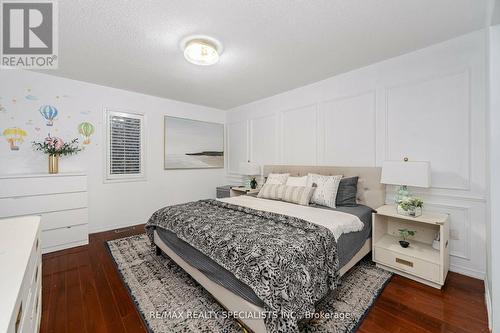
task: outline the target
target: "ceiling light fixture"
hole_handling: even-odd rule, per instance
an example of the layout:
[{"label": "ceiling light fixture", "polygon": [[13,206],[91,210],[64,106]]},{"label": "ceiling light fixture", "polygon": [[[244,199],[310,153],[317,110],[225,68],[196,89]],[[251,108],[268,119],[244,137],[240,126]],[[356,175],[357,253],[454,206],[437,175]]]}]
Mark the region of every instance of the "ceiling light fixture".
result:
[{"label": "ceiling light fixture", "polygon": [[218,62],[222,51],[222,47],[221,43],[214,39],[210,37],[197,35],[198,36],[191,36],[182,40],[181,43],[181,47],[184,51],[184,56],[187,61],[194,64],[203,66],[207,66],[212,65]]}]

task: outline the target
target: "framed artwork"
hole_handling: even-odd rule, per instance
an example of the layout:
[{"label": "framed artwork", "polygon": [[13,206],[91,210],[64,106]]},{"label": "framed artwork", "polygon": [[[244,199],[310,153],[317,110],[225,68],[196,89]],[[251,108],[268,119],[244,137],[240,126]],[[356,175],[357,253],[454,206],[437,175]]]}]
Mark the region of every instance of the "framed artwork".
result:
[{"label": "framed artwork", "polygon": [[200,121],[189,119],[166,116],[164,118],[164,169],[193,169],[220,168],[224,168],[224,124]]}]

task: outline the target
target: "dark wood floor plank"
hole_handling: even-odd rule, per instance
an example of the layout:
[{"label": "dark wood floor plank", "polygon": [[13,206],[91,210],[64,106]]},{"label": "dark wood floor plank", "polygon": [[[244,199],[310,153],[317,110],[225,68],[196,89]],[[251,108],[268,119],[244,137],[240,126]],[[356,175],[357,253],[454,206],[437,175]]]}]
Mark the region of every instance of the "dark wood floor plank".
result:
[{"label": "dark wood floor plank", "polygon": [[107,332],[105,323],[106,319],[100,305],[98,297],[99,292],[95,286],[95,282],[93,279],[93,275],[89,266],[82,266],[78,268],[84,306],[83,314],[81,319],[86,321],[87,329],[88,332]]},{"label": "dark wood floor plank", "polygon": [[368,326],[371,323],[377,327],[378,329],[382,329],[387,332],[391,332],[424,333],[428,333],[429,331],[419,325],[398,316],[398,314],[393,312],[387,311],[381,307],[376,306],[378,307],[374,307],[361,326],[366,328],[365,321]]},{"label": "dark wood floor plank", "polygon": [[127,333],[142,333],[146,331],[146,329],[143,325],[142,321],[138,313],[137,312],[133,312],[123,318],[123,322]]},{"label": "dark wood floor plank", "polygon": [[50,310],[52,320],[49,320],[47,324],[47,332],[52,333],[65,332],[67,331],[66,302],[66,279],[65,281],[66,273],[64,270],[60,270],[53,274],[52,274],[51,297],[51,301],[49,305],[49,312]]},{"label": "dark wood floor plank", "polygon": [[67,328],[68,332],[75,333],[86,333],[86,322],[82,320],[83,306],[83,302],[80,283],[78,269],[78,265],[70,268],[66,273],[66,293],[67,315]]},{"label": "dark wood floor plank", "polygon": [[[88,245],[43,255],[43,269],[42,292],[43,296],[41,332],[119,332],[138,333],[147,331],[120,277],[105,245],[105,241],[143,233],[144,225],[139,225],[132,228],[125,228],[90,235]],[[358,330],[361,333],[432,333],[436,332],[465,333],[488,333],[486,311],[484,301],[484,286],[482,281],[450,272],[446,284],[442,290],[435,289],[400,276],[394,276],[375,303]]]},{"label": "dark wood floor plank", "polygon": [[447,320],[454,323],[458,326],[474,332],[481,332],[481,329],[486,323],[480,315],[481,310],[470,306],[470,303],[463,301],[458,298],[445,297],[444,294],[434,298],[428,293],[422,290],[411,289],[395,282],[388,285],[384,291],[384,295],[393,299],[398,299],[404,302],[409,308],[418,309],[420,313],[433,317],[439,320]]},{"label": "dark wood floor plank", "polygon": [[56,258],[53,266],[51,296],[51,309],[56,317],[64,319],[63,321],[56,320],[56,322],[49,321],[48,326],[48,332],[67,332],[67,316],[66,289],[66,284],[67,256],[63,255]]},{"label": "dark wood floor plank", "polygon": [[106,314],[106,319],[105,323],[109,330],[113,332],[118,330],[124,332],[125,330],[122,320],[122,317],[119,312],[118,300],[114,296],[110,285],[107,279],[99,258],[94,251],[90,251],[89,259],[95,282],[95,286],[99,292],[98,295],[99,301]]}]

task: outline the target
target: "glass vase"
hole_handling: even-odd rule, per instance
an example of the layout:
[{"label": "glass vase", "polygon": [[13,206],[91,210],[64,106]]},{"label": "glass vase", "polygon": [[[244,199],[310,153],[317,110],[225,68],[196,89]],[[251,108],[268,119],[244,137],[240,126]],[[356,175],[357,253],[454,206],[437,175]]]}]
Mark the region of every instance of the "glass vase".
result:
[{"label": "glass vase", "polygon": [[410,207],[406,210],[401,207],[401,205],[398,205],[397,208],[397,213],[401,215],[415,217],[421,216],[422,214],[422,208],[420,207]]}]

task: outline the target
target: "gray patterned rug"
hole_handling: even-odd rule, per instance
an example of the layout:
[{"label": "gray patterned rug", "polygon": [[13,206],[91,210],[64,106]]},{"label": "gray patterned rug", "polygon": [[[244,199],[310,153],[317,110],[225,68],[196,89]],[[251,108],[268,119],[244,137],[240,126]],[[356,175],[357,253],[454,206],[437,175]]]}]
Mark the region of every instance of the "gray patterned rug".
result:
[{"label": "gray patterned rug", "polygon": [[[199,332],[225,332],[230,333],[242,331],[235,320],[218,304],[212,296],[172,260],[164,256],[156,256],[150,245],[149,238],[144,234],[107,242],[109,249],[124,282],[127,286],[132,297],[148,328],[156,333]],[[341,279],[341,284],[336,293],[317,306],[317,318],[300,324],[301,332],[323,332],[346,333],[355,332],[366,314],[391,277],[391,273],[377,268],[369,261],[365,260],[357,265]]]}]

